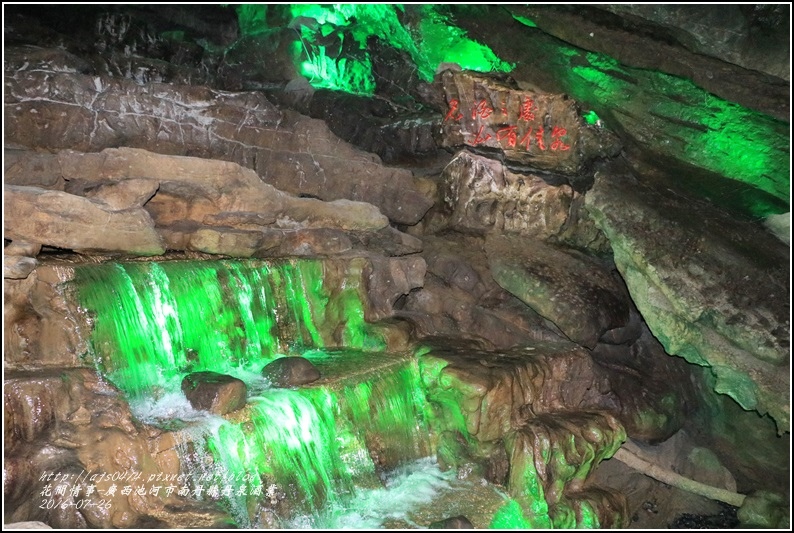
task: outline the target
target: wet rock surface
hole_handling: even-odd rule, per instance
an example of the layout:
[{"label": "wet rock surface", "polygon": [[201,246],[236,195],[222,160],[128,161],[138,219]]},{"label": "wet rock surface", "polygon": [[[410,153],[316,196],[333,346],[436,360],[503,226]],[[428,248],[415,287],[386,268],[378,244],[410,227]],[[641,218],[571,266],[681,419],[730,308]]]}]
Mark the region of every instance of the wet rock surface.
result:
[{"label": "wet rock surface", "polygon": [[269,380],[272,386],[281,388],[288,387],[295,387],[311,383],[321,378],[321,375],[318,369],[308,360],[302,357],[294,356],[280,358],[268,363],[262,370],[262,375]]},{"label": "wet rock surface", "polygon": [[245,405],[247,388],[242,380],[227,375],[206,371],[190,373],[183,378],[181,387],[191,405],[196,409],[206,410],[218,415],[223,415],[239,409]]},{"label": "wet rock surface", "polygon": [[[4,384],[4,441],[7,475],[4,481],[4,497],[10,511],[4,516],[6,521],[39,520],[54,528],[126,528],[157,524],[161,527],[178,527],[192,522],[180,522],[190,513],[176,512],[182,499],[175,494],[166,497],[163,493],[126,494],[109,488],[116,482],[135,479],[143,486],[144,480],[167,474],[178,475],[178,463],[174,472],[150,447],[150,440],[161,432],[142,425],[131,415],[127,402],[115,387],[100,379],[95,372],[85,369],[57,369],[48,372],[6,374]],[[208,524],[222,520],[223,514],[206,503],[202,511]],[[59,494],[55,488],[64,485],[64,494]],[[36,398],[34,405],[29,403],[31,398]],[[174,506],[167,512],[167,505]]]}]

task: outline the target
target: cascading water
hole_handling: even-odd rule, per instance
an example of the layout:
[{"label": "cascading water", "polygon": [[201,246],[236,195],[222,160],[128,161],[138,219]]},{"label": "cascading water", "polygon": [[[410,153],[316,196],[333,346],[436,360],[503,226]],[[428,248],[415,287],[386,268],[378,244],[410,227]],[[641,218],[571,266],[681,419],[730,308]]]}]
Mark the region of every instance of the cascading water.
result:
[{"label": "cascading water", "polygon": [[312,318],[311,303],[323,301],[321,263],[313,262],[270,264],[262,262],[249,266],[223,261],[201,262],[175,261],[82,266],[75,269],[75,282],[80,302],[93,319],[92,350],[98,369],[119,387],[133,397],[143,394],[159,394],[157,387],[168,387],[187,372],[207,370],[234,375],[242,369],[271,360],[279,354],[306,347],[322,347],[323,341]]},{"label": "cascading water", "polygon": [[[415,358],[372,351],[385,345],[364,320],[358,279],[344,279],[332,291],[323,285],[323,262],[307,261],[281,263],[209,261],[198,262],[178,261],[77,266],[74,282],[80,303],[92,324],[90,354],[99,371],[128,395],[137,417],[175,430],[183,470],[190,474],[178,494],[222,503],[240,527],[258,527],[274,515],[279,523],[289,519],[294,527],[322,527],[351,514],[344,509],[365,490],[382,490],[379,475],[433,453],[424,395]],[[250,386],[246,408],[224,417],[194,412],[180,392],[181,380],[188,372],[210,371],[237,376]],[[283,354],[302,354],[320,369],[323,379],[298,390],[268,388],[258,373],[266,363]],[[441,472],[423,476],[412,471],[413,479],[423,479],[431,492],[446,483]],[[345,346],[325,347],[332,338],[341,339]]]}]

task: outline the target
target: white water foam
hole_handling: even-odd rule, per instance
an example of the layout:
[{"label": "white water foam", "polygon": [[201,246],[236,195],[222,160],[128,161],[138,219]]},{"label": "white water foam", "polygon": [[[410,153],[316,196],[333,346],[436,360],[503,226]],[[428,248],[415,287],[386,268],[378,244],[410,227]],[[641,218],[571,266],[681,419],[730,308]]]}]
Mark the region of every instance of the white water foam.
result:
[{"label": "white water foam", "polygon": [[382,529],[386,520],[392,519],[405,521],[415,527],[421,527],[410,522],[410,513],[439,496],[443,491],[451,489],[451,483],[457,475],[453,469],[442,473],[434,457],[427,457],[412,462],[390,473],[385,479],[383,488],[371,489],[361,489],[345,504],[337,504],[325,507],[314,516],[306,515],[298,517],[288,522],[285,527],[292,529]]}]

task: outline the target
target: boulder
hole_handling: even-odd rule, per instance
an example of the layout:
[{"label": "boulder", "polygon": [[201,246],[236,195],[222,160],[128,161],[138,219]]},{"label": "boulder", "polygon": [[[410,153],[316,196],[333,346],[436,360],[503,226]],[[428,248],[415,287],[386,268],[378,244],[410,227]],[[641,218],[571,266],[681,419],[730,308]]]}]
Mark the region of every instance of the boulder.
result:
[{"label": "boulder", "polygon": [[218,415],[224,415],[242,408],[246,402],[247,387],[243,381],[228,375],[207,371],[190,373],[183,379],[181,387],[190,403],[195,409],[206,410]]},{"label": "boulder", "polygon": [[265,366],[262,371],[262,375],[270,382],[272,386],[280,388],[295,387],[311,383],[321,378],[319,371],[309,360],[299,356],[291,356],[276,359]]}]

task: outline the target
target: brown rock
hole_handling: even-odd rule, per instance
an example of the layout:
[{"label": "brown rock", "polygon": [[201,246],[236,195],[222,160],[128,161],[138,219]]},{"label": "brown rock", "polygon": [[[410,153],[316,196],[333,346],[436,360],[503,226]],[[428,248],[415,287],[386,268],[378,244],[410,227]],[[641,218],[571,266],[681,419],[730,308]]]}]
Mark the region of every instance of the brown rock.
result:
[{"label": "brown rock", "polygon": [[470,520],[464,516],[454,516],[430,523],[428,526],[429,529],[474,529],[474,527]]},{"label": "brown rock", "polygon": [[5,149],[4,154],[4,182],[8,185],[34,186],[54,190],[65,190],[66,183],[62,175],[57,154],[33,152],[29,150],[15,149]]},{"label": "brown rock", "polygon": [[299,356],[277,358],[265,366],[262,371],[262,375],[269,380],[272,386],[281,388],[294,387],[311,383],[317,380],[321,377],[319,370],[308,360]]},{"label": "brown rock", "polygon": [[352,249],[352,243],[345,233],[339,230],[328,228],[320,228],[316,229],[308,229],[286,230],[281,231],[281,238],[276,246],[262,245],[254,255],[258,257],[310,256],[319,256],[339,254]]},{"label": "brown rock", "polygon": [[374,232],[367,232],[361,231],[347,232],[350,238],[356,248],[363,248],[371,252],[378,253],[389,256],[400,256],[418,253],[422,251],[422,241],[418,238],[398,230],[390,226],[389,226]]},{"label": "brown rock", "polygon": [[18,239],[7,244],[4,249],[4,254],[7,255],[34,257],[41,251],[41,244],[35,243],[29,243]]},{"label": "brown rock", "polygon": [[441,145],[445,147],[467,146],[500,151],[508,161],[532,168],[548,170],[573,176],[580,174],[588,162],[596,158],[618,154],[619,144],[616,137],[586,125],[575,102],[566,95],[516,90],[494,79],[471,72],[457,72],[446,70],[439,74],[448,107],[442,126]]},{"label": "brown rock", "polygon": [[573,200],[578,195],[569,185],[551,186],[537,176],[512,173],[498,161],[460,151],[445,168],[442,174],[443,185],[442,192],[446,209],[450,212],[448,225],[460,231],[494,232],[526,235],[542,240],[560,233],[568,220]]},{"label": "brown rock", "polygon": [[214,372],[194,372],[184,377],[182,381],[182,391],[195,409],[201,409],[219,415],[224,415],[245,406],[245,397],[247,388],[241,379]]},{"label": "brown rock", "polygon": [[264,181],[293,194],[310,194],[326,201],[346,199],[371,203],[397,224],[416,224],[433,203],[408,170],[384,167],[377,157],[349,146],[330,132],[324,123],[289,111],[281,112],[260,93],[221,93],[204,87],[149,83],[144,86],[128,80],[72,73],[35,71],[7,77],[6,128],[8,140],[30,148],[69,149],[96,152],[112,146],[135,146],[164,154],[189,155],[233,161],[256,171]]},{"label": "brown rock", "polygon": [[460,340],[461,338],[473,341],[484,348],[495,349],[506,349],[525,344],[529,340],[560,340],[563,334],[553,331],[554,327],[517,298],[500,287],[493,279],[488,266],[482,239],[461,236],[449,233],[444,239],[429,236],[423,237],[424,249],[422,255],[426,260],[428,273],[421,290],[410,292],[399,312],[400,316],[413,324],[417,336],[421,338],[441,337]]},{"label": "brown rock", "polygon": [[134,178],[125,180],[121,182],[104,184],[94,189],[89,190],[85,192],[84,196],[95,200],[100,201],[117,210],[121,210],[138,207],[141,207],[153,197],[159,187],[159,183],[153,180],[145,179],[136,179]]},{"label": "brown rock", "polygon": [[4,253],[3,261],[4,263],[4,272],[3,277],[7,279],[24,279],[35,269],[38,264],[38,261],[32,257],[17,256]]},{"label": "brown rock", "polygon": [[121,211],[110,210],[105,204],[58,191],[48,191],[40,188],[20,186],[6,186],[4,190],[4,218],[6,237],[75,250],[133,253],[139,255],[159,255],[165,251],[162,241],[155,231],[151,217],[142,209],[132,209]]},{"label": "brown rock", "polygon": [[488,260],[494,279],[503,287],[519,298],[542,316],[551,321],[571,340],[592,349],[606,331],[626,325],[629,319],[629,298],[618,278],[610,272],[605,264],[580,252],[525,239],[490,236],[486,242]]},{"label": "brown rock", "polygon": [[243,407],[246,402],[247,387],[242,380],[227,375],[214,372],[205,371],[190,373],[182,380],[182,390],[194,408],[209,411],[214,414],[223,415],[234,411]]}]

